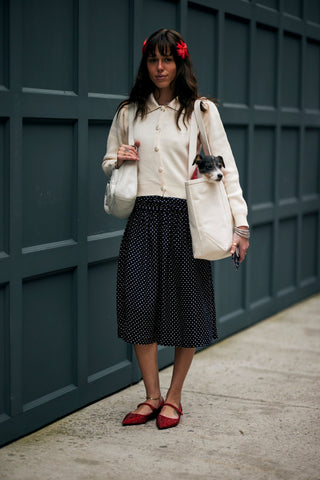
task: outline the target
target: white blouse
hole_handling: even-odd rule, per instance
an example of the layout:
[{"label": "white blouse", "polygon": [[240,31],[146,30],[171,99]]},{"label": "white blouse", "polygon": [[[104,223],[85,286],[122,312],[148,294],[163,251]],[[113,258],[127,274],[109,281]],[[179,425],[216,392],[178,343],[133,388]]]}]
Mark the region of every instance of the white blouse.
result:
[{"label": "white blouse", "polygon": [[[173,99],[168,105],[159,105],[151,93],[147,103],[148,113],[144,118],[138,117],[134,124],[134,141],[140,141],[138,169],[138,196],[156,195],[170,197],[186,198],[185,182],[188,178],[189,172],[188,162],[189,156],[190,123],[183,124],[183,112],[179,120],[180,131],[176,126],[176,113],[180,105],[177,99]],[[237,167],[217,108],[211,101],[206,100],[207,111],[202,113],[205,128],[212,153],[214,156],[222,155],[226,167],[223,171],[224,175],[223,180],[236,226],[247,226],[247,206],[242,194]],[[128,110],[125,106],[114,118],[109,134],[107,144],[107,151],[103,159],[102,167],[107,176],[111,175],[116,163],[118,150],[121,144],[128,144]],[[197,152],[199,153],[201,146],[200,139],[198,134]]]}]

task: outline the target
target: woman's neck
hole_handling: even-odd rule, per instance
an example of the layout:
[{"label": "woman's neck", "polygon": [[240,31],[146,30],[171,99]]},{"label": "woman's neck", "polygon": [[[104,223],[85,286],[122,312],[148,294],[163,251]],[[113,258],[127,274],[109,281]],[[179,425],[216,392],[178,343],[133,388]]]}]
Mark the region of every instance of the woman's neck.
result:
[{"label": "woman's neck", "polygon": [[162,90],[157,90],[154,92],[154,96],[159,105],[165,105],[171,102],[174,97],[173,91],[171,89],[165,90],[167,89],[160,89]]}]

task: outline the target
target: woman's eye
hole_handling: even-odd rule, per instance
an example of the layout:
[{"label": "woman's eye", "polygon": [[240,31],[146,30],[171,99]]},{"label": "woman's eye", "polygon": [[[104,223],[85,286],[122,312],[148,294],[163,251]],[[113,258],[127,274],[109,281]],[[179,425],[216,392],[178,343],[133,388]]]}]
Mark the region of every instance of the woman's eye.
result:
[{"label": "woman's eye", "polygon": [[174,59],[171,57],[166,57],[165,60],[168,64],[170,62]]}]

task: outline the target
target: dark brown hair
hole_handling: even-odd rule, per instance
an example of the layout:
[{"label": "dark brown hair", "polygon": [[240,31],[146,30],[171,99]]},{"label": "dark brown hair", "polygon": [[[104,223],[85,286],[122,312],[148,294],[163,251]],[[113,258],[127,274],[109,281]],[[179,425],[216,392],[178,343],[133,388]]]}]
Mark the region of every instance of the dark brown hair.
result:
[{"label": "dark brown hair", "polygon": [[152,34],[144,45],[143,54],[138,71],[135,83],[131,91],[129,98],[120,104],[118,108],[118,113],[122,107],[131,103],[136,103],[137,107],[137,116],[140,114],[142,118],[147,114],[147,107],[146,103],[150,94],[154,92],[156,88],[149,76],[147,65],[147,60],[149,56],[155,56],[156,47],[157,47],[161,56],[172,55],[176,64],[176,75],[174,83],[174,97],[178,98],[180,105],[177,115],[176,123],[179,129],[179,119],[183,111],[183,119],[184,123],[190,119],[194,107],[194,103],[198,96],[198,87],[196,78],[194,74],[190,56],[180,57],[177,52],[177,42],[184,42],[181,35],[176,31],[169,29],[160,29]]}]

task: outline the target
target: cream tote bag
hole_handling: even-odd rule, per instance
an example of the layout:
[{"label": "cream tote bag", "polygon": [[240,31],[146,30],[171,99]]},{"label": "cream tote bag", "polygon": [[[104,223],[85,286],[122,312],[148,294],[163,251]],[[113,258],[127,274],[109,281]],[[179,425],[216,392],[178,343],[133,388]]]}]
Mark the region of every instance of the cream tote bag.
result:
[{"label": "cream tote bag", "polygon": [[[111,177],[107,183],[104,198],[104,209],[107,214],[110,214],[122,219],[128,218],[133,209],[137,194],[137,161],[125,161],[119,169],[114,169],[112,173]],[[128,145],[134,145],[133,124],[136,111],[135,105],[130,104],[128,107]]]},{"label": "cream tote bag", "polygon": [[[192,180],[188,180],[185,184],[188,209],[193,251],[194,258],[198,259],[217,260],[225,258],[231,255],[230,250],[232,244],[233,232],[233,219],[223,181],[217,182],[209,182],[204,176],[200,178]],[[198,125],[203,148],[206,155],[212,155],[203,123],[200,107],[200,100],[196,100],[194,107],[194,114],[193,125],[191,125],[190,141],[189,170],[189,179],[192,176],[193,162],[195,150],[192,145],[196,144],[197,130],[196,125]]]}]

